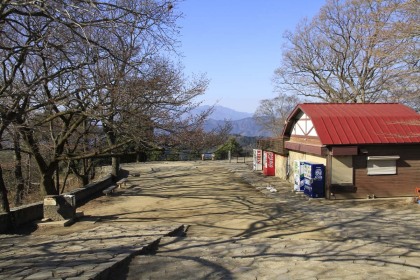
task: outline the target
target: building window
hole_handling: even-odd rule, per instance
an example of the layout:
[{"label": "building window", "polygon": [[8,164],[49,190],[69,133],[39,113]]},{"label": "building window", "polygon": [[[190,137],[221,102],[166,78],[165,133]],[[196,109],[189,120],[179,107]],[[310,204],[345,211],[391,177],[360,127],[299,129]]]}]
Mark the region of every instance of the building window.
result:
[{"label": "building window", "polygon": [[397,156],[371,156],[367,157],[367,174],[370,175],[392,175],[397,174],[397,168],[396,161],[401,157]]}]

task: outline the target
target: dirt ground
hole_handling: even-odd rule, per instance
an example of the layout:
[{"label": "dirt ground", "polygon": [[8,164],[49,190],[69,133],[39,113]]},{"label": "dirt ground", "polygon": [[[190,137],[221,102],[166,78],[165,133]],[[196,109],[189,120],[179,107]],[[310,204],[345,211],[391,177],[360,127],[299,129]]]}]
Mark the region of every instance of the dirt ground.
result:
[{"label": "dirt ground", "polygon": [[[87,219],[103,222],[160,223],[183,223],[190,226],[189,235],[222,236],[285,237],[306,238],[328,240],[342,240],[347,238],[373,235],[391,238],[395,232],[382,229],[385,222],[390,228],[399,227],[397,234],[407,228],[405,234],[414,234],[411,229],[419,224],[419,205],[407,203],[407,199],[390,199],[339,201],[319,199],[309,199],[303,195],[294,193],[290,184],[274,177],[265,177],[259,172],[252,172],[250,164],[222,161],[199,161],[195,162],[165,162],[129,164],[122,167],[132,173],[140,173],[141,177],[129,177],[128,188],[118,189],[114,195],[100,197],[77,209],[84,212]],[[267,188],[270,184],[278,192],[269,192]],[[374,227],[378,227],[379,232],[372,232]],[[363,224],[368,228],[360,228]],[[371,229],[370,233],[365,231]]]},{"label": "dirt ground", "polygon": [[[338,257],[341,245],[358,242],[364,246],[370,246],[379,252],[384,252],[390,248],[404,252],[408,262],[402,271],[408,267],[411,272],[402,278],[399,269],[391,278],[411,279],[413,271],[420,272],[420,256],[416,252],[420,252],[420,205],[407,202],[407,198],[399,199],[354,200],[349,201],[341,200],[310,199],[299,193],[293,193],[291,184],[274,177],[265,177],[259,172],[252,172],[250,164],[222,161],[197,161],[195,162],[164,162],[128,164],[122,167],[131,174],[140,173],[140,177],[129,176],[127,186],[117,190],[115,194],[94,199],[77,210],[84,212],[85,217],[71,227],[48,229],[48,233],[63,234],[95,227],[100,224],[123,223],[150,225],[184,224],[188,226],[187,237],[192,238],[239,238],[269,240],[289,240],[319,242],[333,242]],[[366,279],[380,270],[366,266]],[[241,279],[241,277],[209,277],[205,279]],[[351,263],[358,259],[357,253],[353,253]],[[394,255],[388,257],[382,263],[394,263],[388,260]],[[43,234],[43,229],[39,229],[33,234]],[[322,243],[308,243],[308,246],[317,246]],[[154,279],[133,277],[127,279]],[[293,277],[284,279],[298,279]]]}]

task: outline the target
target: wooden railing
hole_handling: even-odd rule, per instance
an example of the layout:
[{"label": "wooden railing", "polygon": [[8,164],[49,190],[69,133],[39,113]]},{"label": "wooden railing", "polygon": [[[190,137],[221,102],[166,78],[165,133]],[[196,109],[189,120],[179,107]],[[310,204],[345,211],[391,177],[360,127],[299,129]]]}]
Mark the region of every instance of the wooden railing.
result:
[{"label": "wooden railing", "polygon": [[257,148],[263,150],[275,152],[275,153],[283,155],[288,155],[288,151],[284,146],[284,142],[288,140],[290,138],[284,137],[278,137],[276,138],[266,138],[257,140]]}]

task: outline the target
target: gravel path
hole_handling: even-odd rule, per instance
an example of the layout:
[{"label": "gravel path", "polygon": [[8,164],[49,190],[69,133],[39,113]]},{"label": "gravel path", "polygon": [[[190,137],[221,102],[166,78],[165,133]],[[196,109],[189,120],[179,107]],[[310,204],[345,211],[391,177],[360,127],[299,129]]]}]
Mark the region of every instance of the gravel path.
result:
[{"label": "gravel path", "polygon": [[141,256],[134,258],[129,267],[127,275],[123,275],[120,279],[151,279],[416,279],[420,272],[420,239],[419,206],[415,204],[406,204],[405,199],[336,201],[329,201],[322,199],[310,199],[303,195],[292,192],[290,184],[273,177],[265,177],[256,172],[252,172],[249,165],[223,162],[198,162],[175,166],[169,164],[159,167],[142,166],[143,179],[154,183],[144,185],[142,194],[152,198],[164,198],[160,203],[147,207],[147,217],[173,222],[177,221],[189,225],[186,237],[163,238],[156,253],[150,256]]},{"label": "gravel path", "polygon": [[[122,166],[132,174],[140,173],[140,177],[129,176],[126,188],[117,189],[115,194],[98,198],[79,208],[86,215],[71,227],[40,227],[29,235],[0,235],[0,279],[417,279],[420,274],[420,205],[405,203],[405,199],[336,201],[314,199],[292,192],[292,186],[274,177],[264,177],[258,172],[253,172],[249,164],[220,161],[179,162],[130,164]],[[167,236],[171,232],[184,228],[188,228],[183,236]]]}]

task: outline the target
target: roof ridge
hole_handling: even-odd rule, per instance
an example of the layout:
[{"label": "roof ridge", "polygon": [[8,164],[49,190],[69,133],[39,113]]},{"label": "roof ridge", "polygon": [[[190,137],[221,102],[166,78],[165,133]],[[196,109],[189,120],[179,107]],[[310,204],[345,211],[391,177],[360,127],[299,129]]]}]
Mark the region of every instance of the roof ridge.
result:
[{"label": "roof ridge", "polygon": [[310,118],[322,144],[329,145],[380,144],[385,144],[420,143],[420,125],[417,123],[420,118],[420,114],[413,109],[401,103],[304,103],[297,105],[288,118],[288,122],[283,132],[283,135],[288,135],[293,127],[299,113],[303,112]]}]

